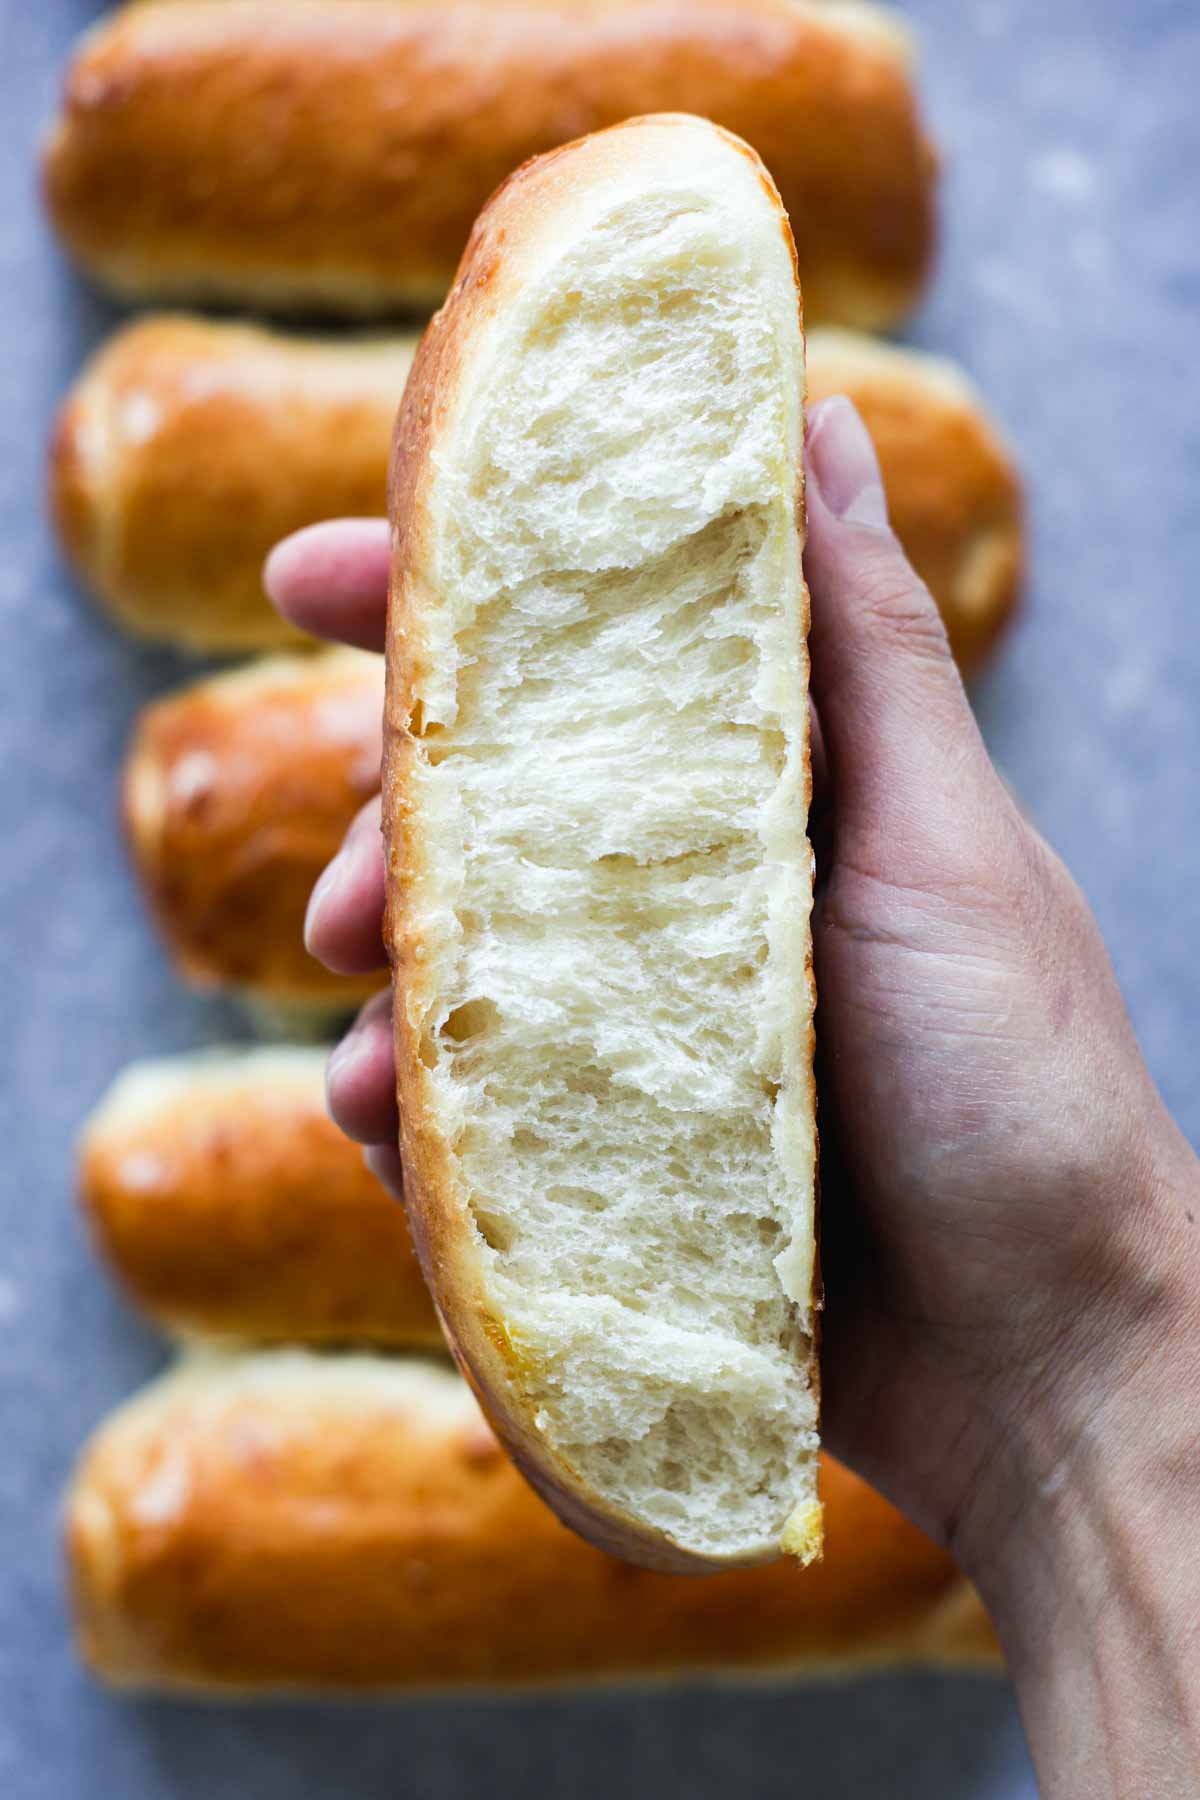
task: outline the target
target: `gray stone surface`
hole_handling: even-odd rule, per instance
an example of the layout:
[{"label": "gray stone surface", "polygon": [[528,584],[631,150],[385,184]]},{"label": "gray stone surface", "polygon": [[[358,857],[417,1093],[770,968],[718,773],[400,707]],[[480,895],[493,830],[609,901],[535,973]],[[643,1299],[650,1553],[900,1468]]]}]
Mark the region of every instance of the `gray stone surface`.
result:
[{"label": "gray stone surface", "polygon": [[[102,9],[83,0],[3,1],[5,105],[0,113],[0,433],[0,616],[8,649],[0,673],[1,1119],[5,1152],[0,1190],[0,1791],[11,1800],[304,1800],[321,1795],[451,1800],[462,1793],[620,1795],[947,1795],[1014,1800],[1033,1791],[1009,1694],[995,1683],[922,1676],[803,1691],[381,1708],[288,1705],[249,1711],[109,1699],[79,1674],[70,1651],[57,1554],[57,1495],[85,1431],[161,1361],[160,1345],[130,1319],[92,1263],[71,1206],[71,1135],[81,1114],[127,1058],[230,1035],[237,1021],[181,995],[141,918],[117,837],[113,772],[136,705],[179,674],[171,658],[130,648],[92,615],[58,565],[41,517],[40,458],[51,404],[113,316],[62,268],[38,220],[30,152],[70,36]],[[945,251],[938,286],[911,335],[969,365],[1020,449],[1032,501],[1034,577],[1022,623],[978,694],[986,732],[1004,767],[1083,883],[1102,919],[1145,1049],[1166,1095],[1194,1140],[1200,1128],[1195,1072],[1200,872],[1194,787],[1200,756],[1200,637],[1193,622],[1200,549],[1200,448],[1193,392],[1197,308],[1200,26],[1193,0],[908,0],[926,41],[925,89],[947,152]]]}]

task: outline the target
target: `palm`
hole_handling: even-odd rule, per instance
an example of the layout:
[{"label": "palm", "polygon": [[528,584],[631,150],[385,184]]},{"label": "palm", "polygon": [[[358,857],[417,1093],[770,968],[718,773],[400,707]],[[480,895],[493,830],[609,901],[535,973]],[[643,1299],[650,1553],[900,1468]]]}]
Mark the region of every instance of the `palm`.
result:
[{"label": "palm", "polygon": [[[979,1475],[999,1453],[1015,1405],[1053,1364],[1056,1342],[1071,1323],[1070,1293],[1082,1304],[1104,1247],[1102,1212],[1079,1202],[1120,1181],[1147,1102],[1137,1054],[1102,944],[1074,883],[1006,796],[980,746],[971,767],[955,771],[966,814],[932,808],[920,827],[902,832],[885,795],[878,807],[880,834],[874,856],[856,832],[855,861],[836,852],[817,907],[814,935],[818,990],[826,1327],[826,1422],[830,1441],[936,1535],[951,1537]],[[1085,1100],[1099,1078],[1114,1101],[1102,1119]]]}]

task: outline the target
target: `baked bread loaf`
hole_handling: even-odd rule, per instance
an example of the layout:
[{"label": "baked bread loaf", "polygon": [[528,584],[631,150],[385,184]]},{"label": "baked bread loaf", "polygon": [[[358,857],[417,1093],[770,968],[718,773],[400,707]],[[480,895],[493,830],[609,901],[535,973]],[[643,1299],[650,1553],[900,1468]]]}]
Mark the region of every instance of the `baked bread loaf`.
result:
[{"label": "baked bread loaf", "polygon": [[314,656],[282,654],[187,686],[142,711],[122,775],[124,811],[132,860],[167,948],[184,979],[199,987],[224,987],[253,1004],[264,1021],[318,1021],[349,1009],[385,983],[386,976],[352,978],[333,975],[307,955],[303,942],[304,915],[313,884],[340,844],[346,824],[379,786],[383,659],[359,651],[331,650]]},{"label": "baked bread loaf", "polygon": [[[328,517],[381,514],[386,510],[386,469],[393,423],[416,343],[410,339],[335,340],[290,336],[234,323],[163,314],[134,322],[114,335],[83,372],[61,409],[50,464],[51,503],[60,537],[82,580],[99,596],[120,624],[142,635],[216,653],[271,646],[297,637],[263,596],[261,569],[270,547],[287,532]],[[966,377],[952,363],[840,330],[818,328],[807,336],[809,402],[841,391],[853,398],[877,444],[894,528],[940,606],[956,654],[967,673],[976,669],[1012,612],[1023,560],[1020,492],[1011,457]]]},{"label": "baked bread loaf", "polygon": [[749,139],[766,159],[792,216],[809,314],[872,329],[896,319],[918,296],[932,258],[936,164],[919,119],[907,39],[891,14],[862,5],[780,0],[394,0],[183,1],[121,9],[85,34],[67,74],[60,114],[44,151],[44,196],[61,239],[88,272],[118,294],[137,301],[200,299],[270,310],[376,315],[435,304],[447,289],[476,214],[498,183],[529,156],[630,116],[667,108],[706,115]]},{"label": "baked bread loaf", "polygon": [[397,420],[383,798],[402,1153],[413,1236],[447,1333],[507,1448],[558,1512],[605,1550],[661,1568],[691,1569],[818,1553],[812,1038],[807,660],[802,548],[803,342],[790,232],[779,198],[754,151],[706,121],[664,114],[599,133],[525,166],[481,214],[449,300],[422,340]]},{"label": "baked bread loaf", "polygon": [[863,1483],[829,1459],[822,1466],[828,1542],[824,1562],[802,1573],[786,1562],[692,1581],[617,1564],[559,1525],[502,1455],[464,1385],[445,1368],[417,1361],[278,1353],[192,1364],[158,1381],[104,1423],[84,1453],[66,1503],[67,1546],[81,1652],[97,1675],[120,1686],[218,1691],[508,1689],[596,1682],[680,1680],[702,1674],[799,1676],[907,1662],[995,1668],[998,1650],[977,1598],[947,1557]]},{"label": "baked bread loaf", "polygon": [[378,515],[385,509],[386,466],[392,426],[416,345],[412,339],[293,339],[249,325],[168,315],[139,320],[116,333],[89,364],[60,411],[51,449],[49,483],[51,509],[61,542],[81,577],[125,629],[201,652],[229,653],[304,641],[268,603],[262,588],[262,564],[273,544],[294,530],[332,515]]},{"label": "baked bread loaf", "polygon": [[292,1047],[198,1053],[134,1065],[120,1076],[84,1126],[78,1153],[79,1194],[98,1247],[132,1299],[149,1317],[175,1334],[247,1341],[357,1342],[441,1348],[441,1334],[413,1251],[404,1212],[368,1171],[361,1152],[331,1122],[324,1103],[324,1050]]}]

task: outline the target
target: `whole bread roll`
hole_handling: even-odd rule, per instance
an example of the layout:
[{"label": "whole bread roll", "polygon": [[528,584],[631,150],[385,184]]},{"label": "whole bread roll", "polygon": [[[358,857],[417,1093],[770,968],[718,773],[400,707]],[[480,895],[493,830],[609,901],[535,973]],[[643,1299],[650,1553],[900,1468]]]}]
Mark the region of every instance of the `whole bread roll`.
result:
[{"label": "whole bread roll", "polygon": [[383,807],[401,1142],[411,1229],[446,1332],[503,1442],[552,1507],[605,1550],[662,1569],[687,1570],[818,1555],[814,1089],[806,589],[802,573],[804,348],[792,239],[779,197],[754,150],[707,121],[674,114],[631,121],[526,164],[480,214],[453,291],[421,342],[396,424]]},{"label": "whole bread roll", "polygon": [[447,289],[475,216],[497,184],[528,157],[630,116],[662,109],[698,112],[748,138],[761,152],[781,189],[795,229],[810,315],[870,328],[891,322],[915,300],[931,262],[936,161],[920,125],[906,38],[891,15],[863,5],[779,0],[436,0],[178,1],[123,9],[85,34],[66,77],[61,113],[45,148],[44,187],[49,212],[65,244],[88,272],[120,295],[141,301],[198,297],[271,310],[377,315],[435,304]]},{"label": "whole bread roll", "polygon": [[384,984],[387,976],[349,978],[332,975],[306,953],[302,926],[311,889],[327,861],[338,851],[347,822],[379,786],[383,659],[358,651],[332,650],[315,656],[279,654],[231,672],[197,681],[143,710],[123,771],[124,814],[132,859],[164,940],[183,978],[198,987],[225,987],[256,1006],[263,1018],[317,1018],[348,1009]]},{"label": "whole bread roll", "polygon": [[823,1562],[802,1573],[786,1563],[695,1580],[648,1572],[611,1560],[561,1526],[501,1454],[464,1385],[446,1369],[417,1361],[313,1356],[294,1351],[192,1363],[156,1382],[102,1425],[83,1455],[66,1502],[67,1548],[81,1651],[103,1680],[125,1687],[224,1691],[501,1689],[683,1679],[703,1674],[800,1676],[908,1662],[993,1669],[999,1652],[977,1598],[947,1557],[863,1483],[827,1458],[822,1471],[828,1546]]},{"label": "whole bread roll", "polygon": [[[334,340],[289,336],[239,324],[168,315],[136,321],[114,335],[86,368],[61,408],[50,463],[51,505],[62,541],[82,578],[125,628],[213,653],[272,646],[297,637],[264,598],[260,569],[271,546],[288,532],[323,518],[384,513],[390,435],[416,343],[414,339]],[[1011,456],[966,377],[950,363],[838,329],[808,333],[807,363],[810,400],[846,392],[860,409],[879,451],[893,525],[941,608],[956,655],[967,674],[978,666],[1013,610],[1022,566],[1021,502]]]},{"label": "whole bread roll", "polygon": [[386,1346],[441,1347],[441,1334],[413,1251],[404,1212],[368,1171],[361,1152],[328,1117],[324,1096],[324,1050],[296,1047],[205,1052],[134,1065],[122,1074],[87,1121],[78,1148],[80,1197],[99,1248],[134,1302],[173,1334],[251,1341],[372,1342]]},{"label": "whole bread roll", "polygon": [[247,325],[162,315],[135,322],[117,333],[89,364],[61,409],[50,452],[50,505],[61,542],[79,573],[124,628],[201,652],[229,653],[304,641],[268,603],[262,588],[262,564],[273,544],[296,529],[332,515],[381,514],[385,508],[387,447],[416,340],[292,339]]}]

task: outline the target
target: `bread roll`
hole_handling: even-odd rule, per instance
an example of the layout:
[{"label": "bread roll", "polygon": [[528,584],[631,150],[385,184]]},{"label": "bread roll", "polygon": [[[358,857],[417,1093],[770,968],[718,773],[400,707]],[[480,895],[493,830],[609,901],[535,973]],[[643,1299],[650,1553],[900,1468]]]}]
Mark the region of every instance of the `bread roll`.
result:
[{"label": "bread roll", "polygon": [[385,509],[387,447],[415,340],[294,340],[250,326],[174,315],[140,320],[118,332],[91,362],[60,411],[50,456],[50,501],[59,537],[80,575],[126,629],[202,652],[233,652],[303,641],[269,604],[262,588],[262,564],[273,543],[304,525],[337,514],[379,514]]},{"label": "bread roll", "polygon": [[[408,339],[335,341],[281,335],[238,324],[167,315],[137,321],[116,334],[86,368],[61,410],[51,461],[51,498],[61,538],[81,576],[125,627],[145,635],[216,653],[270,646],[294,636],[262,594],[261,568],[268,550],[285,533],[323,518],[384,512],[389,439],[414,348]],[[857,404],[877,443],[894,527],[942,610],[956,654],[967,673],[976,668],[1012,610],[1023,559],[1020,494],[1010,455],[965,376],[947,362],[835,329],[809,332],[807,354],[810,399],[845,391]]]},{"label": "bread roll", "polygon": [[525,166],[481,214],[451,296],[421,343],[397,421],[383,803],[402,1147],[412,1232],[446,1330],[506,1446],[561,1515],[608,1551],[661,1568],[691,1569],[818,1553],[812,1033],[806,591],[802,574],[803,339],[788,222],[762,163],[746,145],[703,120],[665,114],[605,131]]},{"label": "bread roll", "polygon": [[101,1252],[132,1298],[149,1316],[174,1333],[250,1341],[373,1342],[383,1345],[441,1347],[441,1335],[413,1252],[404,1213],[366,1168],[361,1151],[334,1126],[324,1104],[324,1050],[283,1048],[200,1053],[134,1065],[121,1076],[86,1123],[77,1159],[81,1199]]},{"label": "bread roll", "polygon": [[141,715],[124,769],[124,809],[132,858],[168,949],[185,980],[200,987],[225,987],[270,1013],[318,1016],[345,1011],[385,983],[386,976],[351,978],[334,976],[306,954],[302,924],[311,889],[358,808],[378,789],[383,675],[381,657],[338,649],[315,656],[281,654],[227,674],[200,680],[148,707]]},{"label": "bread roll", "polygon": [[858,1479],[827,1459],[822,1474],[828,1532],[826,1559],[803,1574],[787,1563],[693,1580],[651,1573],[612,1561],[560,1526],[500,1453],[462,1382],[432,1363],[278,1353],[193,1364],[157,1382],[104,1423],[83,1455],[66,1507],[68,1554],[81,1649],[92,1669],[109,1683],[144,1688],[238,1690],[248,1696],[286,1689],[408,1690],[498,1688],[679,1679],[704,1673],[798,1676],[911,1661],[994,1668],[997,1649],[977,1599],[947,1557]]},{"label": "bread roll", "polygon": [[435,304],[446,290],[476,214],[498,183],[529,156],[630,116],[663,108],[706,114],[755,143],[777,180],[794,223],[810,315],[870,328],[891,322],[914,302],[929,267],[934,235],[935,160],[918,119],[907,40],[890,14],[857,4],[805,4],[800,0],[398,0],[183,1],[122,9],[85,34],[66,78],[61,113],[46,146],[43,189],[60,237],[88,272],[120,295],[140,301],[197,297],[270,310],[376,315]]}]

